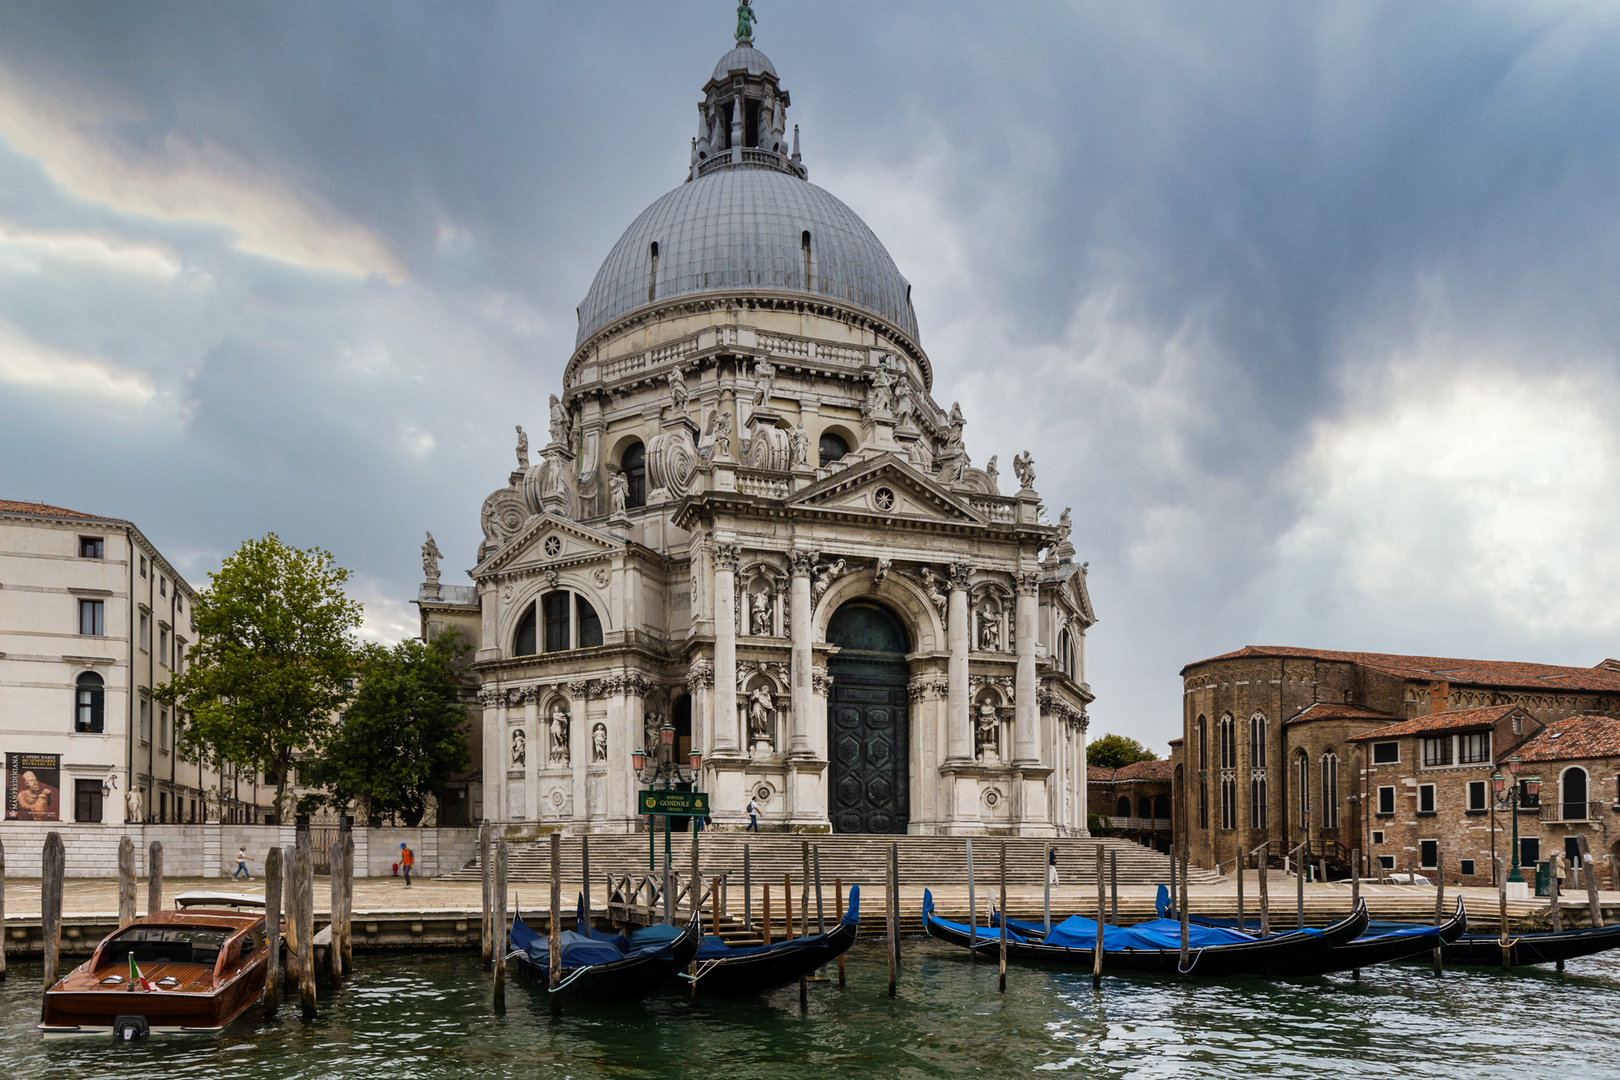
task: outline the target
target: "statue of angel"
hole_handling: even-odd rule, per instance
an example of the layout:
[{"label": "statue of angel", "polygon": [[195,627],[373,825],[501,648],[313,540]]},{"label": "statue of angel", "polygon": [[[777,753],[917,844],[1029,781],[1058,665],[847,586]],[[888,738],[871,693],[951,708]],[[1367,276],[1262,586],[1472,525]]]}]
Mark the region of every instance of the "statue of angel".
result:
[{"label": "statue of angel", "polygon": [[999,486],[998,479],[999,475],[998,460],[999,455],[992,455],[987,464],[984,470],[991,486],[993,494],[999,494]]},{"label": "statue of angel", "polygon": [[426,541],[422,546],[422,564],[426,581],[431,582],[436,582],[440,580],[439,561],[443,556],[430,532],[426,532]]},{"label": "statue of angel", "polygon": [[813,602],[818,603],[833,582],[845,572],[847,561],[840,557],[834,564],[823,564],[816,569],[813,581]]},{"label": "statue of angel", "polygon": [[796,427],[790,432],[791,446],[791,459],[793,464],[798,465],[808,464],[809,439],[801,417],[798,421]]},{"label": "statue of angel", "polygon": [[940,587],[940,579],[930,567],[925,566],[920,569],[920,575],[925,593],[943,617],[946,613],[948,598]]},{"label": "statue of angel", "polygon": [[1033,488],[1035,480],[1035,474],[1032,456],[1026,451],[1014,456],[1013,466],[1022,490],[1028,490]]},{"label": "statue of angel", "polygon": [[716,408],[709,416],[705,424],[704,435],[711,439],[715,457],[719,459],[729,459],[731,455],[731,440],[732,422],[730,414],[722,409]]}]

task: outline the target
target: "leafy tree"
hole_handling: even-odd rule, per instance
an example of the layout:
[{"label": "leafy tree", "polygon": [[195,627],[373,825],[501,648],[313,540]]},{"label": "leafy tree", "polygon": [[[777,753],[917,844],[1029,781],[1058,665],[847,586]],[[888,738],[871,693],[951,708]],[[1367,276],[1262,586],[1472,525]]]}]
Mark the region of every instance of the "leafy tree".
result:
[{"label": "leafy tree", "polygon": [[376,645],[366,646],[359,670],[359,690],[320,755],[302,762],[302,775],[306,785],[324,789],[324,794],[306,798],[305,806],[325,804],[341,811],[360,803],[369,817],[397,816],[410,826],[418,826],[426,811],[428,797],[454,773],[467,768],[471,762],[456,669],[457,660],[471,648],[459,632],[441,633],[428,644],[412,639],[389,649]]},{"label": "leafy tree", "polygon": [[1088,744],[1087,751],[1087,764],[1104,768],[1117,769],[1137,762],[1158,760],[1157,755],[1135,739],[1115,734],[1106,734]]},{"label": "leafy tree", "polygon": [[362,608],[342,590],[350,575],[323,549],[295,550],[272,534],[248,541],[224,561],[194,605],[193,618],[199,636],[184,673],[153,693],[189,715],[179,745],[183,754],[275,776],[277,819],[286,807],[288,774],[297,756],[317,751],[331,729],[336,712],[349,697],[358,649],[353,632],[361,623]]}]

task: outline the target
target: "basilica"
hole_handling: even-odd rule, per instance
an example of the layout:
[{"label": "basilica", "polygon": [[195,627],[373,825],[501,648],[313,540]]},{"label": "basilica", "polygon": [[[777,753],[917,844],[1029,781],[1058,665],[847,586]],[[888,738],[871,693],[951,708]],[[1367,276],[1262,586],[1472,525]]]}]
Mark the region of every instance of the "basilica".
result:
[{"label": "basilica", "polygon": [[427,538],[419,599],[424,635],[458,627],[473,640],[481,735],[481,817],[515,832],[630,832],[642,826],[634,798],[651,774],[636,763],[673,729],[680,787],[709,793],[714,828],[743,828],[754,801],[762,830],[1042,836],[1087,836],[1085,633],[1095,620],[1083,565],[1074,560],[1069,511],[1050,513],[1035,490],[1035,459],[1021,447],[1004,482],[993,455],[977,468],[967,450],[963,409],[938,405],[907,282],[876,235],[844,203],[809,181],[786,91],[745,21],[703,88],[687,178],[638,215],[607,256],[578,309],[578,336],[540,442],[518,427],[515,469],[483,503],[473,586],[440,584],[438,546]]}]

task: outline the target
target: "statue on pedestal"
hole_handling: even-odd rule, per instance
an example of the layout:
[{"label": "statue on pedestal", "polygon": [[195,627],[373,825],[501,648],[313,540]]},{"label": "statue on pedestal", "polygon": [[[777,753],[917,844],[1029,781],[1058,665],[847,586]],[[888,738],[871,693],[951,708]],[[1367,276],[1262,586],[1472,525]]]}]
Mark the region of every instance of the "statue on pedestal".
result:
[{"label": "statue on pedestal", "polygon": [[518,437],[516,449],[517,460],[519,469],[526,469],[530,467],[528,438],[522,426],[517,424],[516,429]]},{"label": "statue on pedestal", "polygon": [[982,764],[999,761],[999,728],[1000,722],[996,708],[993,704],[986,702],[979,706],[975,725],[976,731],[977,755]]}]

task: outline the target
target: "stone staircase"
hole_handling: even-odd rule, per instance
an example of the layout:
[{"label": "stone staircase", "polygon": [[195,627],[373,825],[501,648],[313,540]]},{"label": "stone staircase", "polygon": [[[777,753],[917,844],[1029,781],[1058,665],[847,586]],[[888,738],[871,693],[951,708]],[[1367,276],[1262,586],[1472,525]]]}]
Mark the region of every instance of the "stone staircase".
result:
[{"label": "stone staircase", "polygon": [[[838,877],[847,885],[882,886],[891,844],[897,844],[901,886],[964,887],[967,880],[967,844],[965,838],[926,836],[752,834],[708,831],[698,834],[701,875],[706,879],[725,875],[734,886],[742,883],[745,846],[754,883],[779,882],[788,874],[796,884],[803,878],[803,843],[818,849],[822,880],[828,887]],[[1038,886],[1044,881],[1047,844],[1056,849],[1060,879],[1065,887],[1095,883],[1096,850],[1100,846],[1114,857],[1120,886],[1153,885],[1169,882],[1170,858],[1133,842],[1115,838],[1053,840],[985,837],[972,840],[974,876],[982,889],[1000,883],[999,854],[1005,844],[1009,885]],[[606,875],[649,874],[649,835],[642,833],[589,836],[590,867],[593,886],[605,881]],[[508,880],[514,884],[550,882],[550,839],[515,844],[509,849]],[[560,840],[563,882],[578,886],[582,876],[582,839],[567,835]],[[692,833],[671,835],[671,868],[684,878],[690,872]],[[477,881],[481,873],[476,860],[446,877],[450,880]],[[1221,880],[1211,871],[1193,867],[1190,876],[1193,885]],[[654,835],[656,873],[663,873],[664,836]]]}]

